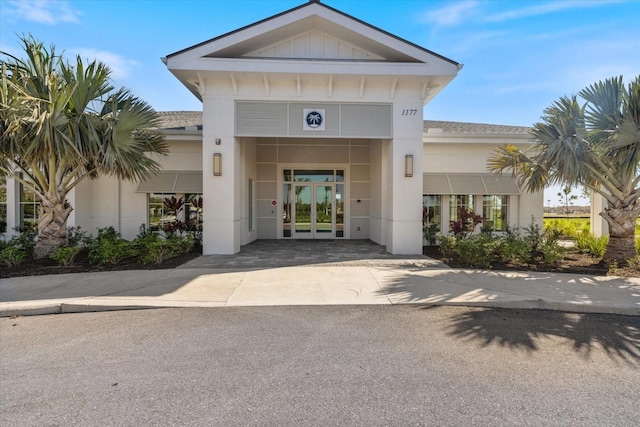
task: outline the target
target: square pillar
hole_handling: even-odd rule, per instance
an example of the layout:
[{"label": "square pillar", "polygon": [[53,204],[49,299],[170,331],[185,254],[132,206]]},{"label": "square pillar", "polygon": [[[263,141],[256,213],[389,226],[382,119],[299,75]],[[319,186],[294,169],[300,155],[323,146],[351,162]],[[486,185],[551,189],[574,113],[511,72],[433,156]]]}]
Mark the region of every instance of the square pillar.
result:
[{"label": "square pillar", "polygon": [[[393,139],[387,147],[387,171],[386,175],[388,184],[387,211],[388,216],[386,245],[388,251],[394,254],[422,254],[422,203],[423,181],[423,130],[422,103],[418,101],[413,103],[394,104],[393,121]],[[412,156],[412,176],[406,176],[407,168],[405,161],[407,155]]]},{"label": "square pillar", "polygon": [[19,206],[20,198],[20,183],[12,177],[6,175],[7,217],[7,226],[6,237],[10,238],[17,234],[15,228],[20,226],[20,204]]},{"label": "square pillar", "polygon": [[601,195],[592,191],[591,194],[590,222],[591,232],[596,236],[608,236],[609,234],[608,224],[603,218],[600,214],[604,209],[607,205],[607,200]]},{"label": "square pillar", "polygon": [[[241,160],[240,143],[235,137],[235,107],[233,99],[223,99],[204,96],[203,101],[203,169],[203,254],[233,254],[239,252],[240,248],[241,200]],[[220,154],[220,176],[214,176],[214,154]]]}]

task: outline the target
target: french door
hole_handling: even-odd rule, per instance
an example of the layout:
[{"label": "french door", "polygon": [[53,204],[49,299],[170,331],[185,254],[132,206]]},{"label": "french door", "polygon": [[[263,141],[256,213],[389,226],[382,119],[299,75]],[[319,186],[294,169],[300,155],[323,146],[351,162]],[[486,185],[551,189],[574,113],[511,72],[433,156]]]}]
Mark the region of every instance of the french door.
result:
[{"label": "french door", "polygon": [[296,183],[293,185],[294,195],[292,202],[292,237],[297,238],[308,238],[312,239],[331,238],[335,238],[335,226],[336,222],[335,209],[335,184],[331,183]]},{"label": "french door", "polygon": [[344,238],[345,234],[344,228],[345,194],[344,169],[283,169],[282,174],[282,237],[287,238],[318,239]]}]

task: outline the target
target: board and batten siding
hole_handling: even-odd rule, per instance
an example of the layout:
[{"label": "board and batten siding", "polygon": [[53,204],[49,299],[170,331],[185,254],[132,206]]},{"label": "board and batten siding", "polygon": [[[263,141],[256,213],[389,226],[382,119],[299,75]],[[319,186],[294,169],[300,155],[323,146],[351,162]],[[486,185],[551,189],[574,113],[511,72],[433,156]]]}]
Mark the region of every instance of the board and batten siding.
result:
[{"label": "board and batten siding", "polygon": [[[240,101],[236,103],[236,121],[235,128],[236,136],[243,137],[263,137],[267,136],[278,137],[294,137],[317,138],[333,137],[350,138],[391,138],[393,131],[392,121],[393,109],[392,104],[308,103],[278,102],[261,102]],[[324,130],[304,130],[304,109],[319,109],[324,110]]]}]

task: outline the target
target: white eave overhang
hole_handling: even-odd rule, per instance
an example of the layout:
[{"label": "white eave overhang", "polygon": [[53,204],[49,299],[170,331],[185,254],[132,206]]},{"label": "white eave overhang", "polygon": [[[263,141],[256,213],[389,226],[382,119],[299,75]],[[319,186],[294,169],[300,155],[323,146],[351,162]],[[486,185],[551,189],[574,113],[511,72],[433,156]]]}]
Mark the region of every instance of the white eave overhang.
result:
[{"label": "white eave overhang", "polygon": [[173,62],[169,57],[167,66],[175,75],[181,72],[218,73],[227,73],[231,72],[248,73],[307,74],[352,75],[391,76],[449,76],[454,77],[458,71],[458,67],[452,64],[441,63],[437,64],[419,63],[397,63],[353,61],[322,61],[287,59],[274,59],[200,58],[186,62],[180,61]]}]

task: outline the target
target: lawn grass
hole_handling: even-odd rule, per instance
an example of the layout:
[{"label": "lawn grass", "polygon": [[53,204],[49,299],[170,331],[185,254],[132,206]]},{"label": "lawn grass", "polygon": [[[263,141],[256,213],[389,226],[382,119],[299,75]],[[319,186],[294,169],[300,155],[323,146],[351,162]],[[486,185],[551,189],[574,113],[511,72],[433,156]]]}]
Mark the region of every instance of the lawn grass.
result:
[{"label": "lawn grass", "polygon": [[569,237],[584,232],[590,232],[590,217],[543,217],[543,224],[545,229],[552,228],[561,230],[562,236]]},{"label": "lawn grass", "polygon": [[[558,216],[545,216],[543,219],[543,225],[545,229],[549,227],[555,227],[561,230],[563,235],[568,237],[575,234],[583,231],[590,232],[590,217],[574,217],[570,216],[570,218]],[[640,218],[638,218],[636,222],[635,233],[636,237],[640,237]]]}]

